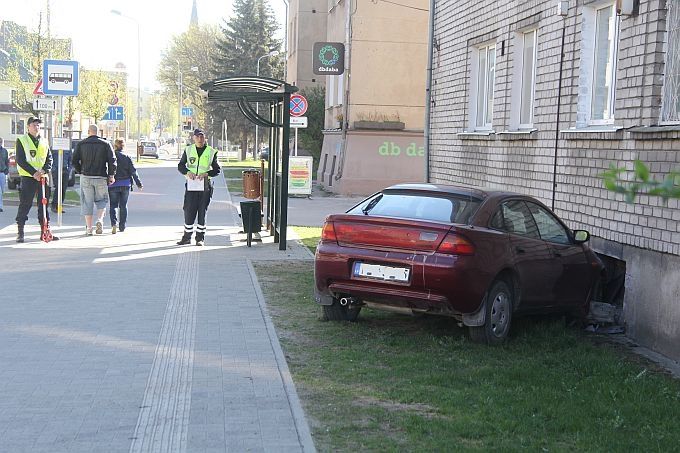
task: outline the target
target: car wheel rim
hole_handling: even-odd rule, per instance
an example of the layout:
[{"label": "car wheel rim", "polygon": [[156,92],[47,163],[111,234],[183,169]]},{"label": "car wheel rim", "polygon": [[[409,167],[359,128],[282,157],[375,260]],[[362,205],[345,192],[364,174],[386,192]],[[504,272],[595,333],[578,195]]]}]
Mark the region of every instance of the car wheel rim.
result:
[{"label": "car wheel rim", "polygon": [[491,309],[491,330],[496,337],[501,337],[505,335],[509,320],[509,296],[502,292],[497,294],[493,301]]}]

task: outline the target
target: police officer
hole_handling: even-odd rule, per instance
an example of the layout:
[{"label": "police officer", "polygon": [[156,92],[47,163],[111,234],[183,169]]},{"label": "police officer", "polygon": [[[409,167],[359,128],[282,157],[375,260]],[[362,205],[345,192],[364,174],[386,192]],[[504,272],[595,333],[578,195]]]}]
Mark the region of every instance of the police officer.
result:
[{"label": "police officer", "polygon": [[[16,220],[18,228],[17,243],[24,243],[24,226],[28,218],[33,199],[37,199],[38,219],[41,227],[45,221],[49,229],[49,212],[45,209],[46,218],[43,218],[43,210],[41,206],[42,193],[41,188],[41,179],[47,178],[52,166],[52,158],[47,141],[40,137],[40,126],[43,121],[36,117],[29,117],[27,124],[28,133],[18,138],[16,144],[16,160],[18,172],[21,178],[21,187],[19,205]],[[49,201],[50,191],[50,185],[45,183],[46,197]],[[53,241],[59,238],[53,236]]]},{"label": "police officer", "polygon": [[213,187],[210,179],[220,174],[220,167],[217,160],[217,151],[207,144],[203,130],[196,128],[193,133],[194,144],[186,147],[178,165],[178,169],[186,178],[183,211],[184,209],[184,233],[177,245],[185,245],[190,244],[196,218],[198,216],[196,227],[196,246],[203,246],[206,228],[205,216],[213,193]]}]

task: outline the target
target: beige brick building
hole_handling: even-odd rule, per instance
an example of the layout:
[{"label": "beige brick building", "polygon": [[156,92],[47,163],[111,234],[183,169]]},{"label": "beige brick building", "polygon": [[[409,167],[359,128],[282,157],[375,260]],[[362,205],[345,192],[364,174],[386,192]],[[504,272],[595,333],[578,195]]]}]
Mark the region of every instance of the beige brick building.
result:
[{"label": "beige brick building", "polygon": [[[680,0],[608,0],[530,1],[459,0],[437,2],[433,34],[432,106],[430,124],[429,181],[499,187],[539,197],[573,228],[588,229],[594,237],[590,245],[606,257],[610,270],[609,294],[624,288],[623,305],[627,334],[641,344],[680,361],[680,201],[671,199],[666,206],[660,198],[641,196],[632,205],[604,188],[600,174],[612,164],[630,167],[636,157],[648,163],[657,177],[680,167]],[[626,284],[617,289],[616,276]]]}]

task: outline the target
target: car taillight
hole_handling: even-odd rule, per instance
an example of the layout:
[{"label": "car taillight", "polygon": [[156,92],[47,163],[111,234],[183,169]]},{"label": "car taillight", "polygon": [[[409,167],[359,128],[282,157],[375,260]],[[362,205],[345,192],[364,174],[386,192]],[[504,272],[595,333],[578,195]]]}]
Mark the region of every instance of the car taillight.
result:
[{"label": "car taillight", "polygon": [[475,251],[475,247],[471,242],[460,236],[453,233],[448,233],[438,248],[436,252],[453,255],[473,255]]},{"label": "car taillight", "polygon": [[333,222],[325,222],[322,231],[321,240],[324,241],[328,241],[337,242],[337,238]]}]

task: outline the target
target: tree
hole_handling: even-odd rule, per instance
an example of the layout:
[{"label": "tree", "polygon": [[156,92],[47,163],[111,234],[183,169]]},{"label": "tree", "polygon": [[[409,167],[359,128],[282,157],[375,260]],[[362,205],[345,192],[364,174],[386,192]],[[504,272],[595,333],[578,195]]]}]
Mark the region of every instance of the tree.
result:
[{"label": "tree", "polygon": [[604,185],[608,190],[625,195],[626,202],[633,203],[638,194],[644,194],[661,197],[665,203],[672,198],[680,198],[680,186],[677,185],[680,180],[680,171],[675,170],[666,175],[661,182],[652,177],[649,168],[641,160],[635,160],[633,167],[633,180],[625,178],[629,173],[628,169],[611,164],[610,169],[603,173]]},{"label": "tree", "polygon": [[93,118],[97,121],[101,120],[105,114],[111,98],[111,78],[113,75],[101,70],[88,70],[81,67],[80,74],[80,86],[79,93],[77,100],[81,112],[85,115]]},{"label": "tree", "polygon": [[[211,129],[210,112],[207,108],[205,98],[201,96],[199,86],[211,79],[214,72],[214,61],[216,54],[215,48],[220,32],[216,26],[202,24],[200,27],[193,25],[185,32],[172,38],[171,44],[163,53],[157,78],[164,88],[164,100],[174,100],[174,103],[163,103],[170,107],[167,113],[168,123],[179,124],[179,102],[189,100],[194,109],[193,122],[203,128],[211,135],[218,132]],[[183,99],[178,99],[179,93],[178,84],[179,80],[179,71],[182,71]],[[198,71],[192,71],[191,67],[196,67]]]},{"label": "tree", "polygon": [[325,88],[316,86],[310,88],[304,89],[300,92],[308,100],[308,108],[306,114],[308,121],[308,127],[299,130],[298,135],[299,142],[301,147],[310,151],[314,159],[314,174],[319,163],[323,141],[323,134],[322,132],[324,124],[325,106]]},{"label": "tree", "polygon": [[[218,41],[216,63],[213,74],[215,78],[220,78],[239,75],[256,75],[257,62],[259,58],[275,50],[280,50],[281,41],[274,37],[278,27],[270,6],[265,0],[234,0],[233,14],[229,20],[222,28],[222,35]],[[245,160],[248,147],[248,139],[254,135],[254,125],[243,116],[234,102],[230,103],[217,103],[209,105],[217,124],[221,124],[223,119],[227,120],[230,137],[237,137],[237,141],[241,143],[241,158]],[[261,59],[260,68],[260,75],[280,79],[282,75],[282,62],[281,57],[275,56]],[[263,109],[259,111],[264,113],[269,109]],[[267,134],[265,129],[262,134]]]}]

